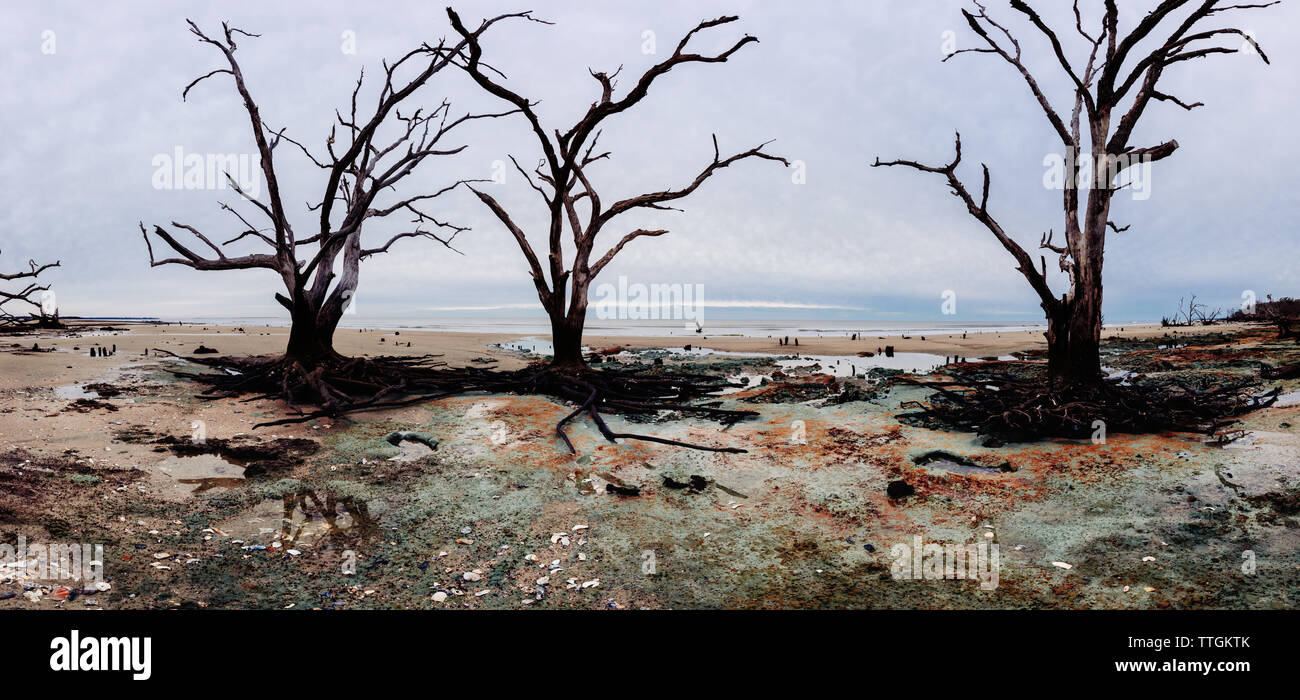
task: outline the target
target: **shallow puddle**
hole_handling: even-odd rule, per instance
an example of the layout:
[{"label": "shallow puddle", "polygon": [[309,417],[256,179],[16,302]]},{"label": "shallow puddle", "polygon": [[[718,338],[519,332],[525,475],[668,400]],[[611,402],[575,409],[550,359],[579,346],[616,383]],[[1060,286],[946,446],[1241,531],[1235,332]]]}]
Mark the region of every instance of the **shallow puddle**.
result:
[{"label": "shallow puddle", "polygon": [[208,454],[186,457],[171,456],[159,463],[157,467],[160,472],[184,485],[183,492],[194,495],[211,492],[220,493],[240,485],[244,479],[244,467],[215,455]]},{"label": "shallow puddle", "polygon": [[74,384],[55,387],[54,392],[56,398],[63,400],[96,399],[100,398],[98,392],[86,390],[82,385]]},{"label": "shallow puddle", "polygon": [[949,460],[944,459],[940,459],[922,464],[925,468],[932,471],[936,471],[966,475],[993,475],[1001,472],[997,469],[975,465],[963,464]]},{"label": "shallow puddle", "polygon": [[243,515],[227,520],[220,525],[221,530],[233,539],[242,540],[245,546],[270,546],[278,543],[284,548],[306,549],[317,545],[330,536],[365,537],[374,530],[374,522],[364,507],[352,503],[321,497],[309,490],[284,497],[265,499]]},{"label": "shallow puddle", "polygon": [[743,373],[726,377],[732,383],[743,385],[724,388],[719,392],[719,395],[727,395],[741,392],[756,388],[762,385],[764,380],[771,381],[771,375],[765,374],[756,374]]},{"label": "shallow puddle", "polygon": [[1300,391],[1294,391],[1279,395],[1278,399],[1273,405],[1276,407],[1286,407],[1300,405]]},{"label": "shallow puddle", "polygon": [[413,440],[402,440],[396,445],[402,452],[402,454],[389,458],[389,461],[404,462],[416,461],[429,455],[433,454],[434,451],[425,443]]},{"label": "shallow puddle", "polygon": [[[913,462],[932,472],[947,473],[966,475],[995,475],[1001,473],[1003,469],[976,464],[967,458],[941,451],[934,451],[914,458]],[[1004,465],[1007,469],[1010,465]]]}]

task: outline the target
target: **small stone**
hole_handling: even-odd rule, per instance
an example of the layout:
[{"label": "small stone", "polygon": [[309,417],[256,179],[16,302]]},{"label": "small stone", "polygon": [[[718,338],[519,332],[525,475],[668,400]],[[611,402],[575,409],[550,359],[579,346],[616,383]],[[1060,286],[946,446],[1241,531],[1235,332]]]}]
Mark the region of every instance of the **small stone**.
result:
[{"label": "small stone", "polygon": [[442,591],[438,591],[433,594],[432,599],[435,602],[443,602],[447,599],[448,595],[447,593]]}]

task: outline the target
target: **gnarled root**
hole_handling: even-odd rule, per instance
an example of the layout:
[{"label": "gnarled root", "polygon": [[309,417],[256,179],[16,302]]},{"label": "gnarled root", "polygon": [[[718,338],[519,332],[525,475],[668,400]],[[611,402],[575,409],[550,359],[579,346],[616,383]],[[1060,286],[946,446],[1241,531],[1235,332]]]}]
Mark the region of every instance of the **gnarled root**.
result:
[{"label": "gnarled root", "polygon": [[1151,433],[1165,431],[1212,433],[1236,421],[1232,418],[1272,404],[1277,399],[1279,389],[1259,394],[1257,381],[1247,380],[1198,389],[1181,383],[1168,385],[1130,385],[1115,381],[1102,381],[1092,384],[1051,384],[1044,379],[1018,379],[982,376],[943,382],[905,379],[901,381],[934,389],[938,392],[915,417],[1001,439],[1019,441],[1045,437],[1088,438],[1100,428],[1109,433]]},{"label": "gnarled root", "polygon": [[[586,411],[606,440],[633,439],[713,452],[744,453],[744,449],[701,445],[640,434],[614,432],[601,414],[641,415],[663,410],[689,413],[715,420],[726,426],[757,415],[754,411],[720,409],[719,402],[691,403],[733,385],[722,377],[665,371],[593,369],[585,367],[561,368],[537,364],[514,372],[472,368],[448,369],[431,357],[338,358],[312,364],[285,357],[273,358],[183,357],[164,350],[157,351],[219,370],[214,373],[173,372],[209,386],[202,396],[211,399],[248,395],[241,400],[283,399],[298,415],[257,424],[254,428],[297,423],[363,411],[397,408],[470,392],[536,394],[574,402],[579,406],[556,425],[556,433],[571,453],[577,453],[563,427]],[[303,410],[302,405],[314,406],[314,410]]]}]

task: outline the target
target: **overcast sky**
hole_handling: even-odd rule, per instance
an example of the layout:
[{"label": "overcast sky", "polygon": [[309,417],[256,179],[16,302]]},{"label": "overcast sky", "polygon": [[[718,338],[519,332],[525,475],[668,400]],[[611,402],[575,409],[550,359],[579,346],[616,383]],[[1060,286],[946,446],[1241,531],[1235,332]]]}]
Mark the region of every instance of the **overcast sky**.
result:
[{"label": "overcast sky", "polygon": [[[955,0],[554,2],[458,2],[465,21],[528,8],[555,25],[521,22],[498,25],[485,39],[485,57],[508,76],[511,88],[538,101],[546,125],[566,131],[599,93],[587,70],[623,67],[624,89],[701,19],[737,13],[742,20],[698,36],[698,49],[717,51],[749,33],[759,37],[725,64],[681,66],[659,80],[643,104],[608,121],[602,145],[614,153],[592,173],[605,201],[687,183],[712,156],[711,132],[727,152],[775,139],[768,150],[806,165],[805,185],[776,163],[748,160],[715,175],[675,213],[652,213],[604,233],[612,239],[637,225],[670,228],[670,236],[633,242],[603,274],[602,281],[703,284],[709,303],[752,303],[751,316],[773,315],[775,306],[804,318],[938,319],[944,290],[955,291],[962,320],[1041,319],[1034,296],[1006,253],[932,174],[867,166],[878,156],[948,162],[956,129],[964,136],[966,181],[976,187],[980,160],[994,173],[990,211],[1028,248],[1049,228],[1062,229],[1060,194],[1043,186],[1044,158],[1060,151],[1059,143],[1017,73],[997,57],[970,53],[941,64],[945,48],[977,46]],[[279,280],[271,271],[201,272],[177,266],[150,268],[137,224],[188,223],[224,240],[240,230],[217,202],[237,199],[230,191],[155,188],[158,155],[255,152],[249,126],[227,75],[203,81],[183,103],[180,91],[194,78],[222,66],[220,53],[188,34],[186,16],[215,33],[224,19],[262,37],[240,41],[237,55],[266,121],[319,151],[362,66],[376,76],[380,61],[451,34],[441,3],[353,2],[91,3],[10,0],[0,27],[0,167],[5,184],[0,212],[0,267],[13,268],[31,258],[63,261],[50,275],[64,315],[277,316]],[[1163,90],[1206,105],[1192,112],[1155,102],[1134,136],[1139,146],[1177,138],[1182,148],[1152,168],[1146,200],[1120,194],[1112,216],[1129,231],[1109,237],[1104,273],[1107,321],[1154,320],[1173,311],[1180,296],[1195,293],[1215,306],[1236,307],[1243,291],[1300,296],[1295,227],[1299,54],[1292,39],[1300,23],[1300,2],[1225,16],[1257,37],[1273,63],[1237,54],[1182,63],[1167,72]],[[522,316],[538,307],[525,262],[508,232],[470,195],[443,200],[438,216],[473,228],[455,241],[462,254],[410,240],[363,264],[357,302],[363,315],[435,316],[467,307]],[[469,147],[462,155],[426,163],[403,192],[492,175],[495,161],[536,162],[540,152],[518,117],[471,124],[456,136]],[[277,166],[298,231],[309,231],[325,179],[299,154],[277,152]],[[1020,35],[1028,63],[1065,113],[1070,94],[1045,45],[1001,0],[990,0],[990,11]],[[502,107],[449,70],[416,96],[430,107],[450,98],[457,113]],[[543,223],[535,195],[513,170],[492,191],[540,241]],[[1067,3],[1053,0],[1047,18],[1074,39]],[[1123,2],[1127,29],[1155,2]],[[1087,50],[1076,41],[1068,46],[1081,63]],[[645,53],[652,31],[656,54]]]}]

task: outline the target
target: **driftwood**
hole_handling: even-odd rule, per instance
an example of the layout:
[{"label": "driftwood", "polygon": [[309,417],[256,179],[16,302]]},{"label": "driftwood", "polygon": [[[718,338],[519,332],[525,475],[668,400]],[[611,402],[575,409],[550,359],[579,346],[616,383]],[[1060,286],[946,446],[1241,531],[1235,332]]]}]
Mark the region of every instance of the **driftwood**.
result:
[{"label": "driftwood", "polygon": [[1242,380],[1204,388],[1180,383],[1169,385],[1133,385],[1112,379],[1093,384],[1058,384],[1043,378],[1019,378],[974,372],[944,382],[900,377],[898,381],[936,390],[928,405],[914,404],[920,411],[914,415],[948,426],[981,434],[1003,441],[1024,441],[1047,437],[1087,439],[1100,428],[1107,433],[1149,433],[1167,431],[1211,434],[1235,422],[1234,417],[1273,404],[1281,389],[1259,393],[1257,380]]},{"label": "driftwood", "polygon": [[[296,415],[257,424],[255,428],[297,423],[367,411],[399,408],[471,392],[537,394],[575,403],[577,408],[558,422],[555,432],[571,453],[576,451],[563,427],[585,412],[609,442],[625,439],[653,442],[706,451],[743,454],[744,449],[701,445],[634,433],[613,432],[601,414],[644,415],[667,410],[704,417],[728,426],[758,414],[752,411],[720,409],[716,402],[692,403],[734,385],[725,378],[653,368],[622,370],[588,368],[562,372],[540,363],[521,370],[503,371],[476,368],[450,369],[435,356],[355,358],[307,367],[286,358],[183,357],[162,349],[156,351],[217,370],[205,373],[171,371],[209,387],[201,396],[206,399],[221,399],[245,395],[244,401],[284,398]],[[301,406],[309,401],[315,404],[309,411]]]},{"label": "driftwood", "polygon": [[1269,379],[1291,379],[1300,378],[1300,363],[1297,363],[1276,368],[1266,367],[1261,369],[1261,377]]},{"label": "driftwood", "polygon": [[[48,269],[60,267],[60,262],[39,264],[32,260],[28,260],[28,269],[10,273],[0,273],[0,282],[22,280],[22,286],[16,289],[0,289],[0,330],[10,331],[23,330],[34,328],[59,328],[63,327],[59,321],[57,308],[52,315],[47,314],[42,294],[50,289],[49,284],[43,285],[38,283],[37,278]],[[30,309],[24,314],[16,314],[4,307],[11,304]]]}]

